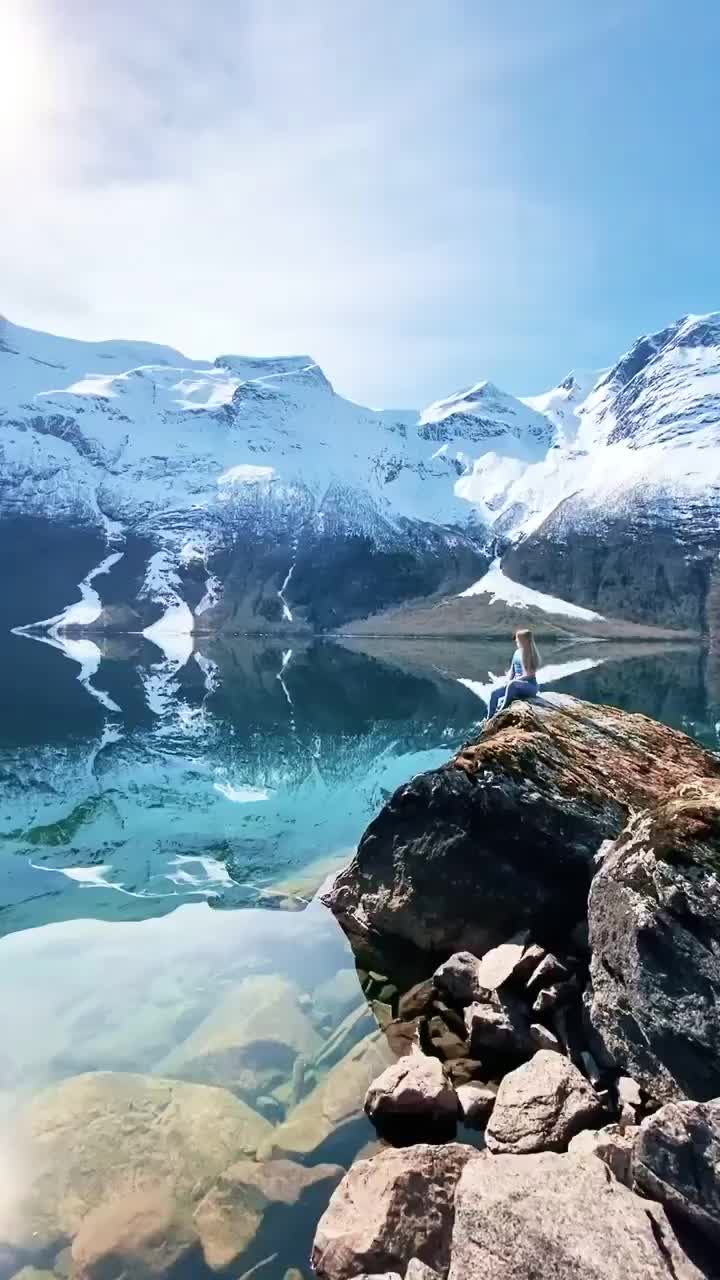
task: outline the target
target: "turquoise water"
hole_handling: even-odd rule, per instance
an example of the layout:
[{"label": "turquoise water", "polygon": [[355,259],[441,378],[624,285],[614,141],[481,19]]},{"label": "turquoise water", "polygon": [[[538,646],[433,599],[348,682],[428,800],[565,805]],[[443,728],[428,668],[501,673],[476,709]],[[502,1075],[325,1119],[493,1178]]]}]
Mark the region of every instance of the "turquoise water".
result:
[{"label": "turquoise water", "polygon": [[[3,643],[0,715],[0,1001],[4,1029],[0,1066],[0,1275],[12,1275],[28,1258],[63,1275],[66,1248],[85,1212],[100,1202],[120,1202],[129,1185],[166,1184],[190,1221],[202,1189],[193,1177],[197,1145],[174,1130],[148,1144],[136,1128],[155,1080],[168,1079],[201,1088],[178,1101],[176,1124],[188,1126],[211,1092],[222,1107],[247,1107],[252,1153],[266,1163],[284,1153],[298,1166],[347,1161],[373,1137],[360,1112],[365,1081],[386,1061],[386,1049],[340,930],[314,897],[319,884],[349,857],[366,824],[394,788],[417,771],[435,766],[472,733],[485,710],[482,696],[506,660],[505,646],[436,642],[344,647],[327,643],[288,648],[248,641],[203,643],[199,653],[166,655],[135,636],[106,642],[95,652],[75,649],[75,660],[45,644],[12,635]],[[652,714],[719,747],[718,673],[698,650],[560,646],[545,657],[551,684],[561,690]],[[226,1272],[236,1277],[260,1261],[259,1276],[282,1278],[292,1265],[308,1276],[307,1251],[321,1201],[269,1208]],[[208,1185],[246,1148],[223,1148],[232,1118],[220,1120],[203,1122]],[[121,1137],[105,1130],[113,1104],[130,1087]],[[115,1167],[104,1153],[119,1142],[123,1154]],[[191,1268],[207,1275],[196,1251]],[[56,1135],[43,1145],[37,1129]]]}]

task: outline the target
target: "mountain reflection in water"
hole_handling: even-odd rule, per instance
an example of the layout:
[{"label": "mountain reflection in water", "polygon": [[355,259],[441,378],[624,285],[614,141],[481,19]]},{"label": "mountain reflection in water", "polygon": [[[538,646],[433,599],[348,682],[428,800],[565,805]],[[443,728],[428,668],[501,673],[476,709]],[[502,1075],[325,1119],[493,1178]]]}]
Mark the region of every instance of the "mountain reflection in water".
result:
[{"label": "mountain reflection in water", "polygon": [[[388,1055],[344,938],[314,895],[319,883],[350,856],[366,824],[393,789],[416,772],[438,765],[477,728],[492,675],[507,666],[508,645],[437,642],[317,643],[291,649],[249,641],[203,641],[195,653],[165,655],[138,636],[102,641],[93,663],[22,636],[4,641],[0,715],[0,995],[4,1032],[0,1072],[0,1275],[13,1275],[27,1258],[62,1275],[62,1252],[90,1208],[162,1182],[190,1224],[198,1207],[198,1168],[209,1186],[238,1157],[223,1146],[229,1132],[272,1173],[277,1155],[289,1155],[296,1171],[324,1160],[344,1164],[373,1136],[361,1113],[363,1091]],[[557,647],[544,656],[552,688],[654,715],[718,747],[718,672],[698,649],[582,644]],[[291,1265],[308,1277],[307,1251],[324,1195],[318,1191],[258,1218],[232,1268],[235,1276],[276,1253],[262,1275],[280,1278]],[[189,1255],[192,1273],[209,1274],[198,1250]]]}]

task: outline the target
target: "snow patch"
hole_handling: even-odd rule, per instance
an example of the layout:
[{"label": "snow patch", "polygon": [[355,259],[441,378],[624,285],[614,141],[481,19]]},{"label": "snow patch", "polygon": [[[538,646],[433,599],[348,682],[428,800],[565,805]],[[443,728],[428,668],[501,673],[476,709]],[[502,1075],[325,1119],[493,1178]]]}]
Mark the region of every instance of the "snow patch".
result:
[{"label": "snow patch", "polygon": [[583,607],[514,582],[502,572],[500,560],[496,559],[482,578],[459,594],[460,599],[488,593],[491,597],[490,603],[503,602],[522,609],[533,608],[552,615],[563,616],[585,621],[604,621],[603,615]]},{"label": "snow patch", "polygon": [[193,616],[186,602],[181,601],[169,606],[160,619],[143,630],[142,634],[163,651],[167,660],[180,667],[185,665],[193,653]]},{"label": "snow patch", "polygon": [[278,595],[281,600],[284,620],[292,622],[293,616],[289,606],[285,598],[284,594],[290,583],[295,567],[295,560],[289,567],[281,588],[278,592]]},{"label": "snow patch", "polygon": [[274,473],[274,467],[249,464],[240,464],[230,468],[220,475],[217,481],[218,485],[227,486],[236,484],[255,483],[272,480]]},{"label": "snow patch", "polygon": [[241,804],[262,802],[269,799],[271,794],[267,789],[241,785],[237,786],[229,782],[214,782],[214,789],[231,802]]}]

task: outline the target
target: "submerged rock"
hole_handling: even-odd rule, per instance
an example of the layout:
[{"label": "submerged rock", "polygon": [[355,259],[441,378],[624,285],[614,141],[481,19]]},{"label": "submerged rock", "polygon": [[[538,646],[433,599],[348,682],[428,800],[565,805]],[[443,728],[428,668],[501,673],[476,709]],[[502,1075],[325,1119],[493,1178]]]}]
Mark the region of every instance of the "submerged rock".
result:
[{"label": "submerged rock", "polygon": [[110,1199],[100,1204],[83,1219],[72,1246],[73,1280],[113,1280],[117,1277],[128,1277],[132,1280],[149,1280],[166,1275],[198,1246],[197,1236],[191,1221],[180,1212],[172,1194],[164,1187],[145,1189]]},{"label": "submerged rock", "polygon": [[543,1275],[558,1280],[701,1280],[701,1275],[679,1246],[663,1209],[638,1197],[615,1180],[601,1161],[593,1157],[545,1152],[532,1155],[482,1156],[466,1164],[457,1186],[448,1280],[536,1280]]},{"label": "submerged rock", "polygon": [[618,837],[631,809],[649,806],[684,779],[720,778],[720,762],[686,736],[645,717],[564,697],[558,704],[547,699],[515,703],[487,727],[477,742],[462,751],[456,760],[399,788],[368,828],[350,865],[339,875],[324,899],[357,945],[402,943],[418,952],[444,953],[465,949],[479,956],[527,926],[541,942],[560,932],[564,938],[584,915],[594,855],[604,839]]},{"label": "submerged rock", "polygon": [[682,1102],[668,1104],[642,1122],[634,1149],[633,1171],[636,1184],[646,1194],[687,1220],[720,1247],[720,1099],[705,1103]]},{"label": "submerged rock", "polygon": [[86,1216],[99,1205],[161,1185],[181,1209],[191,1207],[195,1195],[241,1155],[251,1159],[271,1132],[270,1124],[226,1090],[148,1076],[100,1071],[71,1078],[38,1094],[20,1118],[15,1193],[12,1203],[0,1206],[0,1240],[35,1255],[74,1238]]},{"label": "submerged rock", "polygon": [[374,1079],[395,1060],[382,1033],[375,1033],[360,1042],[324,1076],[308,1096],[303,1099],[289,1114],[285,1122],[270,1133],[262,1144],[259,1153],[259,1159],[286,1156],[311,1157],[335,1133],[351,1122],[362,1117],[364,1100],[368,1088]]},{"label": "submerged rock", "polygon": [[593,883],[588,904],[592,952],[588,1014],[602,1054],[637,1081],[651,1096],[666,1100],[689,1098],[704,1101],[720,1094],[720,800],[720,782],[709,780],[677,788],[655,810],[635,816],[609,853]]},{"label": "submerged rock", "polygon": [[318,1226],[311,1260],[319,1280],[352,1280],[359,1275],[398,1271],[403,1277],[411,1260],[418,1259],[445,1276],[449,1261],[456,1184],[465,1165],[480,1157],[473,1148],[454,1143],[443,1146],[420,1145],[402,1150],[386,1149],[371,1160],[355,1162],[339,1186]]},{"label": "submerged rock", "polygon": [[290,1076],[297,1058],[308,1059],[319,1052],[323,1043],[301,1004],[297,988],[283,977],[276,975],[251,976],[230,990],[187,1039],[167,1056],[158,1066],[158,1072],[202,1083],[215,1084],[231,1089],[250,1102],[267,1093]]},{"label": "submerged rock", "polygon": [[[238,1263],[242,1255],[254,1239],[266,1214],[271,1210],[283,1207],[289,1211],[301,1205],[305,1212],[317,1211],[343,1176],[343,1169],[333,1165],[319,1165],[309,1169],[287,1160],[274,1160],[263,1163],[244,1161],[233,1165],[224,1172],[195,1209],[194,1221],[207,1266],[214,1271],[221,1271]],[[274,1224],[278,1234],[286,1235],[291,1228],[289,1221]]]},{"label": "submerged rock", "polygon": [[506,1075],[500,1085],[486,1133],[487,1146],[492,1152],[520,1154],[551,1150],[558,1151],[566,1149],[569,1141],[582,1128],[590,1124],[601,1115],[601,1103],[584,1077],[570,1061],[555,1052],[541,1050],[530,1061]]}]

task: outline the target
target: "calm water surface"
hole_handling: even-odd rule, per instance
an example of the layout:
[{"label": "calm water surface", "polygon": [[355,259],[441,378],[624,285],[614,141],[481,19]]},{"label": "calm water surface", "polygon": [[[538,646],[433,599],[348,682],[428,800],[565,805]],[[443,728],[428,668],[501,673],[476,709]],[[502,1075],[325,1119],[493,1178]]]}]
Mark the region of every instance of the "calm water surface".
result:
[{"label": "calm water surface", "polygon": [[[373,1135],[358,1114],[366,1075],[376,1073],[387,1052],[343,937],[314,896],[320,883],[346,861],[366,824],[393,789],[416,772],[435,766],[475,730],[494,672],[507,665],[506,646],[439,642],[283,647],[241,640],[159,650],[137,637],[66,644],[65,651],[24,637],[7,636],[0,645],[0,1002],[4,1030],[0,1056],[0,1274],[12,1275],[28,1259],[66,1275],[66,1246],[88,1209],[142,1185],[166,1185],[187,1218],[216,1178],[243,1150],[265,1161],[283,1154],[307,1167],[328,1160],[345,1164]],[[558,647],[546,656],[548,684],[573,694],[645,712],[691,733],[713,749],[720,745],[720,678],[699,650],[583,645]],[[282,1277],[291,1265],[307,1276],[307,1252],[322,1196],[279,1208],[246,1229],[247,1245],[224,1273],[237,1277],[260,1262],[259,1277]],[[158,1079],[221,1087],[222,1116],[205,1117],[202,1089],[175,1095],[148,1137],[141,1124]],[[239,1123],[239,1150],[222,1144]],[[191,1127],[197,1118],[206,1150]]]}]

